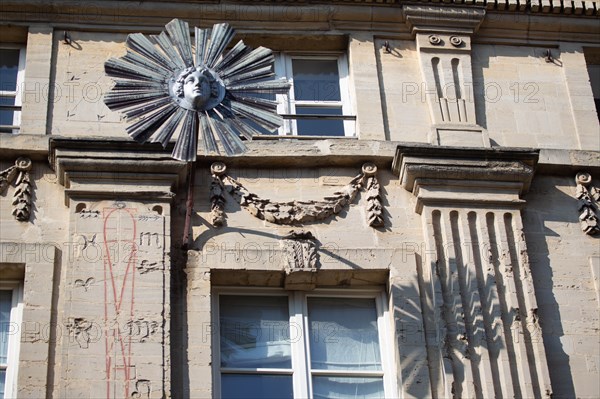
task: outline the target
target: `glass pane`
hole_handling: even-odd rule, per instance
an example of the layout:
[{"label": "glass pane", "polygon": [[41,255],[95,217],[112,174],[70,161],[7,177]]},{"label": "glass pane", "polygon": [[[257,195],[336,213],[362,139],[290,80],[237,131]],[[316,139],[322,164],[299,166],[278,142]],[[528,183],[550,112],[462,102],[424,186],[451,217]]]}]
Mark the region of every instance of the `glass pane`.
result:
[{"label": "glass pane", "polygon": [[19,49],[0,49],[0,91],[16,91],[16,86],[18,69],[19,57]]},{"label": "glass pane", "polygon": [[236,398],[243,399],[258,399],[269,398],[276,399],[293,398],[292,376],[284,375],[262,375],[226,374],[221,375],[221,395],[222,399]]},{"label": "glass pane", "polygon": [[351,377],[335,377],[313,376],[313,397],[316,399],[321,398],[325,399],[338,398],[384,398],[383,378]]},{"label": "glass pane", "polygon": [[[297,119],[297,131],[298,135],[337,136],[344,136],[344,129],[343,120],[339,119]],[[341,107],[329,108],[302,106],[296,106],[296,114],[303,115],[308,115],[312,114],[321,115],[342,115],[342,111]]]},{"label": "glass pane", "polygon": [[[0,125],[13,125],[14,110],[8,110],[0,109]],[[14,105],[15,103],[15,98],[13,97],[0,97],[0,105]]]},{"label": "glass pane", "polygon": [[5,388],[5,384],[6,374],[5,370],[0,370],[0,398],[4,398]]},{"label": "glass pane", "polygon": [[295,101],[341,101],[338,68],[337,60],[294,59],[293,58],[292,63]]},{"label": "glass pane", "polygon": [[10,315],[12,304],[12,290],[0,290],[0,363],[7,364],[7,358],[8,344],[10,328]]},{"label": "glass pane", "polygon": [[310,343],[311,365],[313,369],[342,370],[381,370],[381,362],[377,326],[377,317],[375,300],[370,298],[317,298],[309,297],[308,302],[308,315],[310,334]]},{"label": "glass pane", "polygon": [[220,329],[221,367],[267,368],[291,368],[291,353],[289,335],[289,317],[287,296],[240,296],[220,295]]}]

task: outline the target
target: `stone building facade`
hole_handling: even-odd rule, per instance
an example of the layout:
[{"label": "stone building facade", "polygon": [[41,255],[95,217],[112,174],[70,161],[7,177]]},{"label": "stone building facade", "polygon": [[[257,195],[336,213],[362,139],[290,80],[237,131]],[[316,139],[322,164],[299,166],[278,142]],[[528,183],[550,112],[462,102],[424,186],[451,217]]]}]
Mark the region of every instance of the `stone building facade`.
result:
[{"label": "stone building facade", "polygon": [[[324,397],[447,398],[596,398],[600,396],[600,224],[600,131],[598,119],[600,92],[600,4],[595,0],[375,1],[79,1],[3,0],[0,9],[1,116],[0,151],[0,382],[5,398]],[[159,34],[174,17],[204,29],[225,21],[236,29],[236,40],[275,51],[275,72],[292,83],[291,94],[275,96],[285,123],[276,133],[254,138],[242,155],[199,154],[193,165],[178,161],[158,144],[137,144],[126,135],[127,121],[102,101],[115,82],[105,74],[104,62],[125,55],[128,33]]]}]

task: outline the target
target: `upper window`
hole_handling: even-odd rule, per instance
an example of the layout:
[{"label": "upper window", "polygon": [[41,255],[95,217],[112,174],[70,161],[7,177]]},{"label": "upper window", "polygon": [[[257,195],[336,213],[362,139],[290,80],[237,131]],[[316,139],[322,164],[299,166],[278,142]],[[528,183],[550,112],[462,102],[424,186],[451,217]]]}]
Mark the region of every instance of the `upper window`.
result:
[{"label": "upper window", "polygon": [[389,358],[391,351],[381,349],[390,347],[386,334],[385,304],[381,293],[367,293],[351,297],[334,292],[324,293],[308,293],[239,295],[233,292],[219,292],[217,304],[220,324],[220,332],[216,346],[221,349],[216,356],[216,396],[223,398],[378,398],[395,397],[393,382],[392,362]]},{"label": "upper window", "polygon": [[18,133],[21,116],[21,89],[24,77],[25,63],[25,49],[16,47],[14,48],[0,48],[0,133]]},{"label": "upper window", "polygon": [[278,76],[287,78],[292,85],[288,95],[280,95],[278,111],[285,119],[285,124],[280,130],[280,134],[306,136],[355,136],[355,120],[349,98],[347,59],[345,55],[333,56],[312,56],[280,54],[276,62],[275,69]]},{"label": "upper window", "polygon": [[22,287],[19,283],[0,282],[0,398],[12,398],[16,397],[16,389],[18,358],[20,338],[20,333],[19,323],[21,319],[22,309]]}]

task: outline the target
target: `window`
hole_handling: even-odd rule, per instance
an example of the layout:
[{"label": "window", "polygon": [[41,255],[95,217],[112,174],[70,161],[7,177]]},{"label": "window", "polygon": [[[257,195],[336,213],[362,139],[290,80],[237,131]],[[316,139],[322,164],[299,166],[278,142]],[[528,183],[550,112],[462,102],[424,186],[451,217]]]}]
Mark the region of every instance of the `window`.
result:
[{"label": "window", "polygon": [[11,398],[16,397],[17,375],[18,358],[20,339],[20,333],[19,323],[22,318],[22,287],[19,283],[5,282],[0,282],[0,398]]},{"label": "window", "polygon": [[349,98],[347,59],[345,55],[333,56],[312,56],[280,54],[276,61],[275,69],[278,76],[287,78],[293,84],[288,94],[279,96],[278,100],[280,105],[278,111],[286,120],[284,125],[279,134],[306,136],[354,136],[355,130],[355,120]]},{"label": "window", "polygon": [[25,63],[25,48],[13,47],[15,48],[0,48],[0,133],[17,133],[19,129],[21,114],[21,89],[24,77]]},{"label": "window", "polygon": [[338,291],[322,292],[316,291],[308,293],[254,292],[243,295],[238,291],[219,291],[217,303],[220,329],[215,347],[220,349],[215,357],[216,375],[215,393],[218,398],[384,398],[396,397],[390,352],[391,343],[387,341],[387,312],[382,293],[366,291],[349,296]]}]

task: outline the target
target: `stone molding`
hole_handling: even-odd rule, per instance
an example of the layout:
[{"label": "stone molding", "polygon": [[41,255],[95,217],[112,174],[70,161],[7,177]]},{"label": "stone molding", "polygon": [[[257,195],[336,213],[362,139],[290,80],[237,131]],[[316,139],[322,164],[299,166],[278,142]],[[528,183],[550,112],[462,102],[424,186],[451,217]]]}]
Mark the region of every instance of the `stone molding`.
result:
[{"label": "stone molding", "polygon": [[134,142],[103,140],[88,140],[53,138],[50,142],[50,150],[49,159],[51,167],[55,170],[59,183],[65,187],[65,202],[67,206],[71,198],[117,198],[161,199],[169,201],[173,198],[176,187],[185,179],[185,163],[170,159],[169,155],[159,146],[143,146]]},{"label": "stone molding", "polygon": [[421,5],[415,6],[411,5],[403,6],[403,13],[406,23],[409,27],[411,33],[438,32],[447,32],[460,33],[470,35],[477,32],[484,19],[486,12],[483,8],[477,7],[471,7],[467,8],[463,7],[433,6]]},{"label": "stone molding", "polygon": [[416,209],[419,214],[422,210],[424,204],[469,204],[475,206],[492,206],[519,207],[525,202],[519,198],[530,188],[539,153],[537,150],[523,149],[483,149],[414,145],[412,146],[398,146],[392,169],[395,174],[399,176],[400,182],[405,189],[413,193],[417,198]]}]

